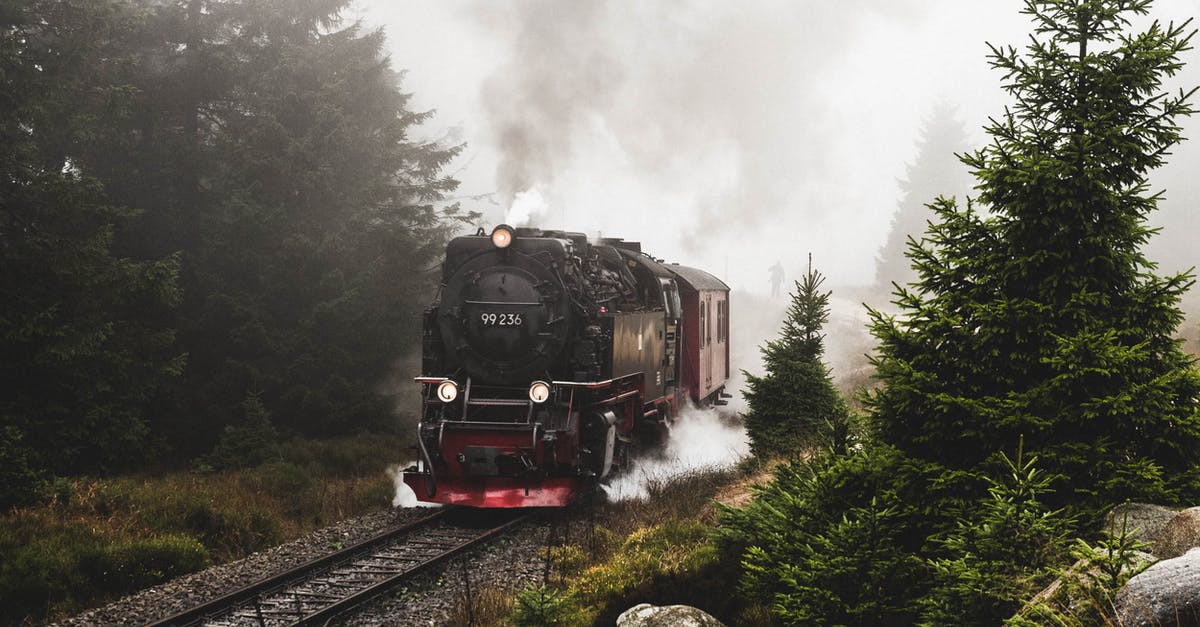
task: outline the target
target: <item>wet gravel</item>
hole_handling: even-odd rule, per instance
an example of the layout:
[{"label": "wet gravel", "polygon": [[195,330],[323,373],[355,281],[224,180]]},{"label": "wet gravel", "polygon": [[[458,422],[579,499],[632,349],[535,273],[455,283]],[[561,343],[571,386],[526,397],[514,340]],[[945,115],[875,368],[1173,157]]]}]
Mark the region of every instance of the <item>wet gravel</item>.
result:
[{"label": "wet gravel", "polygon": [[[352,615],[341,620],[342,624],[385,627],[446,624],[468,596],[486,588],[506,590],[520,589],[541,583],[546,575],[545,560],[547,542],[561,540],[566,528],[562,521],[565,514],[543,512],[501,537],[467,555],[416,579],[406,587],[384,596]],[[395,509],[340,522],[288,543],[253,554],[241,560],[193,573],[126,597],[107,606],[88,611],[55,624],[66,626],[119,625],[141,625],[175,614],[203,601],[215,598],[258,580],[294,567],[348,545],[364,540],[385,530],[430,514],[428,509]]]}]

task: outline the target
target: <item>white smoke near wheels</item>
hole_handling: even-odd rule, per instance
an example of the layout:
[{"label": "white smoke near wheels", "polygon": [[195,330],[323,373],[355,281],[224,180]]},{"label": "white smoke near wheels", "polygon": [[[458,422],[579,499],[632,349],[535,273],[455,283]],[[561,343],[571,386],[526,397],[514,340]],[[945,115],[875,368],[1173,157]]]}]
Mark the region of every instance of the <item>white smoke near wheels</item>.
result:
[{"label": "white smoke near wheels", "polygon": [[661,456],[649,456],[636,460],[628,471],[610,479],[601,486],[609,499],[615,501],[649,499],[651,486],[693,473],[730,468],[749,454],[749,442],[745,429],[737,420],[715,408],[701,409],[689,407],[684,409],[671,430]]},{"label": "white smoke near wheels", "polygon": [[418,501],[415,492],[406,484],[402,481],[403,469],[413,466],[416,462],[408,462],[410,463],[400,464],[389,466],[386,472],[393,482],[395,487],[395,492],[392,501],[392,507],[396,508],[435,507],[441,507],[440,504],[422,502]]}]

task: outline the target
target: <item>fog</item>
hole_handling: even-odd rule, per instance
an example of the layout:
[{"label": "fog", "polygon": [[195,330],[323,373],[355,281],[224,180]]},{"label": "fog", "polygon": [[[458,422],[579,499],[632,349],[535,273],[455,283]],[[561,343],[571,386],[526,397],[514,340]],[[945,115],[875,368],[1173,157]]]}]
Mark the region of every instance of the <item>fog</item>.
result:
[{"label": "fog", "polygon": [[[980,128],[988,116],[1003,113],[999,74],[987,67],[985,43],[1023,45],[1029,26],[1016,1],[965,2],[918,0],[891,2],[601,2],[407,0],[401,3],[373,0],[358,7],[365,24],[385,27],[396,66],[407,71],[404,85],[420,108],[436,110],[431,136],[450,130],[469,147],[452,169],[463,182],[463,206],[482,212],[488,225],[502,221],[516,193],[536,189],[547,205],[536,224],[640,239],[653,254],[707,268],[738,289],[766,291],[766,269],[778,258],[794,277],[802,269],[805,253],[813,252],[833,285],[870,282],[874,254],[884,240],[906,163],[912,159],[922,120],[940,99],[955,103],[973,141],[984,141]],[[1154,16],[1178,20],[1200,12],[1198,0],[1159,0]],[[1195,158],[1196,145],[1185,145],[1175,159]]]},{"label": "fog", "polygon": [[[769,290],[767,269],[778,260],[785,267],[787,286],[802,273],[809,253],[840,301],[832,326],[864,322],[860,294],[837,287],[869,284],[875,276],[874,259],[885,239],[900,196],[899,182],[915,155],[923,122],[941,101],[953,105],[973,145],[984,143],[986,118],[1004,114],[1000,74],[988,67],[986,42],[1023,47],[1030,27],[1016,0],[977,2],[934,0],[803,2],[793,0],[617,2],[444,0],[364,0],[349,17],[386,29],[393,65],[406,71],[403,86],[418,109],[435,110],[427,135],[465,143],[463,155],[448,169],[463,182],[458,202],[482,214],[485,228],[505,220],[640,240],[651,255],[707,269],[768,310],[750,312],[734,302],[734,321],[764,318],[737,366],[753,368],[758,342],[772,335],[786,301],[761,300]],[[1195,265],[1192,237],[1200,142],[1183,143],[1154,182],[1168,191],[1164,211],[1154,219],[1167,227],[1148,249],[1167,271]],[[1200,0],[1158,0],[1152,18],[1178,22],[1200,13]],[[839,337],[833,362],[861,353],[862,339]],[[1175,85],[1200,83],[1200,56],[1193,49],[1185,58],[1192,66]],[[1186,122],[1185,134],[1200,140],[1200,119]],[[841,373],[858,367],[847,361]]]}]

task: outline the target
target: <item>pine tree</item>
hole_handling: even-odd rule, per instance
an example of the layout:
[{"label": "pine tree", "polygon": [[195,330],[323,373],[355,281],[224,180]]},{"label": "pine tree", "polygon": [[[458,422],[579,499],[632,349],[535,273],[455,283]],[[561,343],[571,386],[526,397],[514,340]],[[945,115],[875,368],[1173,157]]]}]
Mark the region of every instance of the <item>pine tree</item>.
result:
[{"label": "pine tree", "polygon": [[[130,32],[131,18],[124,3],[109,1],[78,3],[25,0],[5,4],[0,11],[0,194],[0,379],[0,457],[13,466],[9,478],[27,484],[43,470],[64,473],[127,467],[143,459],[149,440],[149,423],[163,386],[183,365],[172,328],[163,321],[180,298],[177,282],[178,258],[170,255],[147,259],[130,258],[115,246],[116,234],[134,220],[137,212],[114,201],[101,184],[80,166],[79,140],[104,134],[92,113],[98,109],[118,110],[127,104],[125,86],[111,83],[105,91],[91,88],[109,58],[121,54],[114,42]],[[26,484],[18,499],[0,495],[0,505],[29,499],[32,491]]]},{"label": "pine tree", "polygon": [[141,216],[117,235],[117,245],[143,259],[179,252],[183,301],[172,320],[189,363],[158,428],[188,456],[206,453],[225,427],[239,422],[241,398],[255,390],[283,433],[325,435],[392,426],[393,400],[380,395],[379,384],[395,361],[419,341],[419,316],[437,281],[432,269],[449,235],[468,217],[442,197],[458,184],[441,170],[460,147],[412,138],[431,113],[413,110],[387,55],[384,34],[340,19],[350,0],[180,0],[138,4],[132,31],[115,40],[122,46],[89,86],[99,92],[127,83],[129,107],[93,111],[97,133],[72,147],[80,168],[95,175],[118,202],[143,210]]},{"label": "pine tree", "polygon": [[903,196],[891,223],[889,234],[876,259],[876,289],[881,296],[891,292],[894,284],[904,286],[918,277],[905,255],[910,238],[919,239],[934,214],[926,204],[939,195],[965,197],[972,184],[969,172],[956,156],[968,150],[966,134],[951,105],[941,102],[924,122],[915,160],[906,168],[906,177],[900,183]]},{"label": "pine tree", "polygon": [[822,360],[824,335],[820,331],[829,318],[829,292],[820,290],[825,277],[811,268],[811,261],[807,273],[795,286],[780,338],[768,341],[762,349],[766,374],[760,377],[746,373],[747,387],[745,394],[749,407],[744,419],[753,453],[760,458],[776,455],[791,455],[814,443],[819,432],[828,423],[845,423],[848,408],[834,386],[828,369]]},{"label": "pine tree", "polygon": [[1177,301],[1193,281],[1187,274],[1159,277],[1139,249],[1153,233],[1144,224],[1160,197],[1147,191],[1146,176],[1181,138],[1175,119],[1191,113],[1187,93],[1163,94],[1160,81],[1176,72],[1191,37],[1184,26],[1152,24],[1141,34],[1126,34],[1130,17],[1148,13],[1148,0],[1026,0],[1024,12],[1033,17],[1036,32],[1024,55],[1012,48],[992,48],[991,64],[1001,71],[1015,105],[986,128],[993,143],[963,159],[979,180],[979,201],[988,214],[942,199],[934,204],[938,221],[909,252],[920,279],[913,289],[898,292],[899,318],[872,313],[872,329],[881,344],[874,362],[883,385],[868,399],[884,439],[909,454],[959,470],[978,470],[1023,436],[1049,474],[1066,477],[1050,505],[1074,504],[1091,511],[1124,499],[1161,501],[1196,492],[1195,471],[1200,461],[1200,376],[1172,336],[1181,319]]},{"label": "pine tree", "polygon": [[134,460],[129,451],[164,451],[145,442],[174,444],[174,460],[208,453],[226,425],[239,423],[245,394],[258,390],[280,433],[326,434],[393,426],[393,402],[378,387],[396,359],[419,341],[419,315],[436,281],[433,268],[447,238],[466,217],[442,197],[457,184],[441,170],[460,148],[411,137],[430,114],[413,110],[386,53],[384,34],[339,20],[349,0],[19,0],[0,3],[0,199],[0,346],[5,384],[0,400],[0,456],[39,466],[53,458],[55,470],[93,472]]}]

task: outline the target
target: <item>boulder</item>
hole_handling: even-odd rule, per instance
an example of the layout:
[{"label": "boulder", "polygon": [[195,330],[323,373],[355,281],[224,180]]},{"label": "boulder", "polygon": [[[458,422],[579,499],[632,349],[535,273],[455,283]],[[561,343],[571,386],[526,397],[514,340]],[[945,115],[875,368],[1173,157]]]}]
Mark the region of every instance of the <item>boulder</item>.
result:
[{"label": "boulder", "polygon": [[1185,554],[1191,549],[1200,545],[1200,507],[1193,507],[1177,513],[1163,528],[1158,534],[1153,549],[1154,554],[1161,559],[1168,559],[1178,557]]},{"label": "boulder", "polygon": [[616,622],[617,627],[724,627],[724,624],[707,613],[694,607],[682,605],[658,606],[643,603],[628,609],[619,616]]},{"label": "boulder", "polygon": [[1193,549],[1182,556],[1157,562],[1141,573],[1129,580],[1117,594],[1114,603],[1116,624],[1124,627],[1170,625],[1200,625],[1200,549]]},{"label": "boulder", "polygon": [[1127,503],[1115,506],[1105,517],[1103,530],[1111,536],[1119,536],[1123,527],[1140,541],[1152,544],[1156,542],[1160,533],[1177,514],[1177,510],[1159,505],[1139,503]]}]

